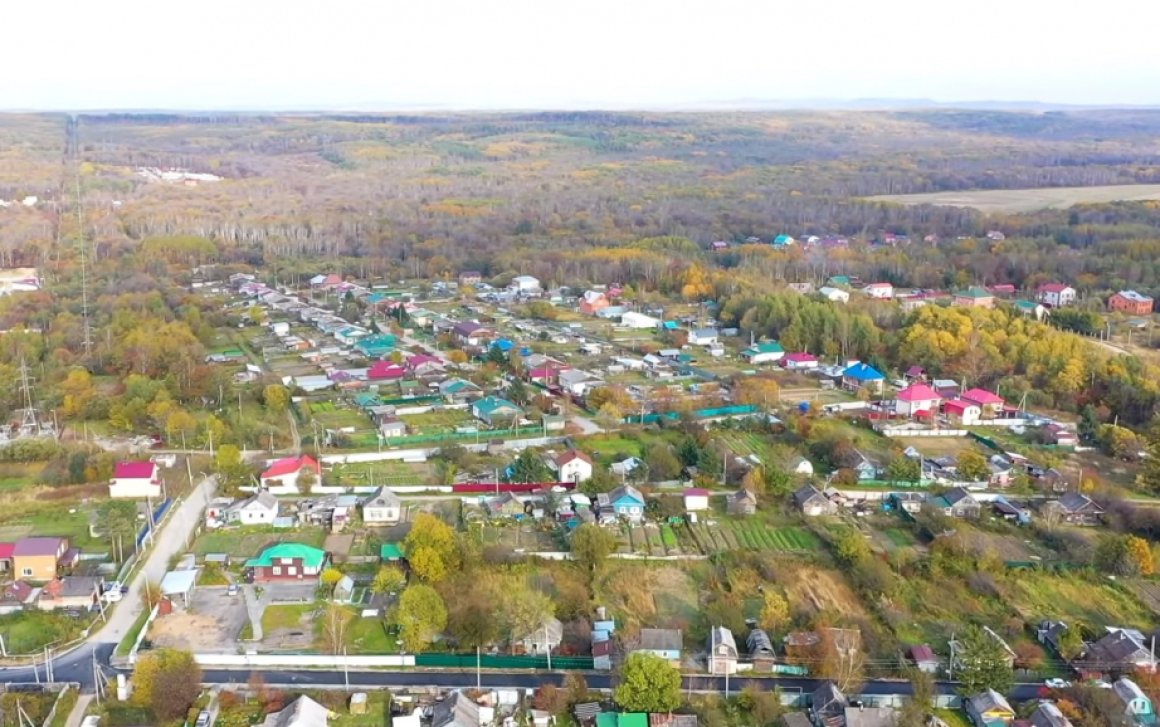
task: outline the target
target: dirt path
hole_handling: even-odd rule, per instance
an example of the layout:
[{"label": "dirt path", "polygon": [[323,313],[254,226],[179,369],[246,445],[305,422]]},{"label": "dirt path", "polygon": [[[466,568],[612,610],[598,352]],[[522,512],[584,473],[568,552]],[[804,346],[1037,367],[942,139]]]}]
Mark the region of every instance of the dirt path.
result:
[{"label": "dirt path", "polygon": [[297,425],[296,419],[292,411],[288,409],[287,414],[292,441],[291,452],[301,452],[301,439]]}]

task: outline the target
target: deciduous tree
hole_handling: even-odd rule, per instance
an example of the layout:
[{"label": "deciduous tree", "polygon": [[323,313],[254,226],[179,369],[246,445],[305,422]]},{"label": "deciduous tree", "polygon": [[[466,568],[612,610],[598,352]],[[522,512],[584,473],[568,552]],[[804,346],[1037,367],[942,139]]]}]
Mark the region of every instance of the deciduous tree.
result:
[{"label": "deciduous tree", "polygon": [[659,656],[641,652],[636,652],[629,655],[621,668],[619,684],[615,687],[613,695],[616,703],[626,712],[669,713],[681,705],[681,681],[680,672]]},{"label": "deciduous tree", "polygon": [[446,626],[448,617],[445,605],[439,594],[432,587],[422,584],[413,584],[404,590],[394,611],[393,620],[399,628],[403,647],[406,651],[414,653],[423,651]]}]

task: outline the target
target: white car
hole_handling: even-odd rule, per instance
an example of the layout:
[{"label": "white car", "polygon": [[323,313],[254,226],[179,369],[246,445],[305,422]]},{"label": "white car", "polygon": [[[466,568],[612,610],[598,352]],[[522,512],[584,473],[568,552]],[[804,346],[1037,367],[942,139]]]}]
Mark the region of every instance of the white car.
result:
[{"label": "white car", "polygon": [[1045,680],[1044,685],[1053,689],[1062,689],[1070,687],[1072,683],[1060,678],[1050,678]]},{"label": "white car", "polygon": [[106,603],[116,603],[123,599],[123,593],[118,587],[117,589],[108,590],[101,596]]}]

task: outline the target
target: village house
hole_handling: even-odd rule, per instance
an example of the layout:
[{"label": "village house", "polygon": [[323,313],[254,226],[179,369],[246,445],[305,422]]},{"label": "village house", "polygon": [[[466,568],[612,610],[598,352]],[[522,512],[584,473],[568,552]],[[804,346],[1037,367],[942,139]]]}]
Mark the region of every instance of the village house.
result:
[{"label": "village house", "polygon": [[748,363],[754,365],[769,363],[775,363],[783,358],[785,354],[783,347],[777,341],[769,342],[756,343],[741,351],[740,356]]},{"label": "village house", "polygon": [[981,503],[962,487],[956,487],[941,495],[929,495],[927,501],[928,505],[949,517],[977,519],[981,513]]},{"label": "village house", "polygon": [[327,727],[329,718],[334,714],[321,704],[307,696],[302,695],[279,711],[273,712],[265,716],[264,720],[255,727]]},{"label": "village house", "polygon": [[893,285],[887,282],[880,282],[866,285],[861,291],[869,297],[877,299],[889,299],[893,297],[894,290]]},{"label": "village house", "polygon": [[542,290],[541,281],[533,276],[527,275],[521,275],[513,278],[508,286],[508,290],[518,295],[538,295]]},{"label": "village house", "polygon": [[641,492],[631,485],[622,485],[607,493],[600,493],[597,497],[597,503],[602,515],[606,512],[610,512],[617,517],[626,519],[632,522],[639,522],[644,518],[645,500]]},{"label": "village house", "polygon": [[458,277],[458,281],[460,285],[478,285],[482,280],[482,275],[479,271],[473,270],[467,270],[461,272]]},{"label": "village house", "polygon": [[363,522],[368,525],[395,525],[402,519],[403,505],[401,498],[390,489],[384,486],[380,488],[361,503]]},{"label": "village house", "polygon": [[474,402],[471,406],[472,413],[474,417],[492,426],[501,423],[506,424],[523,415],[523,410],[515,404],[505,399],[495,396],[488,396]]},{"label": "village house", "polygon": [[1151,314],[1153,309],[1153,298],[1143,295],[1133,290],[1126,290],[1118,292],[1110,297],[1107,304],[1108,310],[1112,312],[1121,312],[1133,315],[1145,316]]},{"label": "village house", "polygon": [[593,462],[590,456],[583,452],[575,449],[570,449],[563,453],[549,458],[547,464],[556,474],[558,482],[583,483],[592,477],[593,471]]},{"label": "village house", "polygon": [[32,536],[17,540],[12,549],[12,571],[15,577],[35,581],[50,581],[56,578],[59,567],[68,564],[70,551],[68,539],[61,537],[40,537]]},{"label": "village house", "polygon": [[540,625],[523,635],[514,638],[513,643],[521,648],[523,654],[542,655],[558,650],[563,640],[563,623],[555,617],[547,617]]},{"label": "village house", "polygon": [[1049,501],[1041,505],[1045,517],[1057,516],[1061,521],[1071,525],[1092,526],[1100,524],[1104,511],[1096,502],[1086,495],[1078,492],[1067,492],[1057,500]]},{"label": "village house", "polygon": [[827,286],[823,286],[817,292],[831,302],[848,303],[850,296],[848,291],[833,287]]},{"label": "village house", "polygon": [[978,404],[960,399],[954,399],[944,403],[942,408],[944,414],[951,423],[955,425],[968,426],[975,424],[981,419],[982,409]]},{"label": "village house", "polygon": [[1046,443],[1059,446],[1068,446],[1073,447],[1079,444],[1078,433],[1062,424],[1056,422],[1052,422],[1042,427],[1043,437]]},{"label": "village house", "polygon": [[998,727],[1002,725],[1010,725],[1015,718],[1016,714],[1004,696],[992,689],[988,689],[966,700],[966,711],[973,724],[977,727]]},{"label": "village house", "polygon": [[641,628],[638,643],[632,653],[642,652],[652,654],[664,659],[675,666],[680,664],[683,637],[680,629]]},{"label": "village house", "polygon": [[838,506],[812,484],[807,484],[796,490],[793,496],[795,505],[806,517],[829,516],[836,515]]},{"label": "village house", "polygon": [[708,655],[707,660],[709,674],[733,674],[737,672],[738,651],[733,633],[729,628],[722,626],[713,626],[710,630],[710,634],[707,646]]},{"label": "village house", "polygon": [[[983,626],[982,630],[984,634],[995,642],[1000,648],[1004,655],[1004,661],[1008,668],[1013,668],[1016,658],[1016,654],[1009,644],[996,632],[988,626]],[[952,639],[949,644],[954,655],[953,668],[958,669],[962,667],[961,656],[965,653],[963,644],[957,640]]]},{"label": "village house", "polygon": [[981,287],[969,287],[971,288],[955,293],[953,297],[953,305],[957,307],[980,308],[989,309],[994,307],[995,303],[995,297],[992,293]]},{"label": "village house", "polygon": [[132,462],[120,462],[115,466],[114,474],[109,486],[109,497],[114,498],[139,499],[158,499],[162,496],[163,488],[163,483],[158,465],[150,461],[136,461]]},{"label": "village house", "polygon": [[845,369],[842,374],[842,384],[845,389],[856,390],[865,388],[872,393],[881,394],[884,386],[885,376],[873,367],[861,362],[856,362]]},{"label": "village house", "polygon": [[[446,698],[434,704],[432,708],[431,719],[431,727],[482,727],[485,723],[482,715],[481,707],[462,692],[455,692]],[[488,712],[493,712],[489,707]],[[490,718],[486,721],[490,723]]]},{"label": "village house", "polygon": [[1067,306],[1072,304],[1076,301],[1077,293],[1075,289],[1070,286],[1063,283],[1053,282],[1040,285],[1036,292],[1036,299],[1040,302],[1051,308],[1058,308]]},{"label": "village house", "polygon": [[996,394],[987,390],[978,388],[974,388],[965,392],[958,398],[977,405],[980,409],[982,418],[986,419],[995,418],[1001,415],[1005,404],[1004,399]]},{"label": "village house", "polygon": [[609,307],[611,303],[605,293],[601,291],[588,290],[584,293],[579,302],[579,311],[584,314],[589,315],[595,315],[601,311]]},{"label": "village house", "polygon": [[793,352],[785,355],[781,360],[781,365],[787,370],[793,371],[806,370],[816,370],[819,365],[819,361],[817,357],[811,354],[804,352]]},{"label": "village house", "polygon": [[0,616],[20,611],[33,606],[33,597],[37,590],[31,585],[24,581],[17,580],[8,583],[0,587]]},{"label": "village house", "polygon": [[727,504],[727,510],[729,514],[736,516],[750,516],[755,514],[757,506],[757,499],[756,494],[745,488],[741,488],[728,497]]},{"label": "village house", "polygon": [[472,321],[466,321],[464,322],[456,323],[451,330],[453,338],[461,345],[468,346],[480,346],[495,335],[494,331],[485,325]]},{"label": "village house", "polygon": [[686,512],[697,512],[704,511],[709,509],[709,490],[702,488],[686,488],[683,492],[683,499]]},{"label": "village house", "polygon": [[1110,675],[1137,669],[1147,671],[1154,671],[1155,665],[1148,640],[1138,630],[1114,627],[1106,627],[1107,634],[1095,642],[1087,644],[1083,654],[1071,665],[1086,679],[1101,679]]},{"label": "village house", "polygon": [[746,639],[746,644],[749,657],[755,669],[770,669],[775,661],[776,655],[772,642],[767,632],[762,629],[756,628],[751,630]]},{"label": "village house", "polygon": [[619,322],[621,327],[635,329],[656,329],[660,327],[661,323],[660,319],[635,311],[629,311],[622,315]]},{"label": "village house", "polygon": [[938,411],[938,407],[943,398],[928,385],[923,383],[914,383],[899,391],[894,402],[894,411],[897,416],[917,417],[921,415],[931,416]]},{"label": "village house", "polygon": [[522,500],[510,492],[504,492],[497,496],[487,499],[485,505],[488,515],[493,519],[516,518],[523,518],[527,513],[528,507]]},{"label": "village house", "polygon": [[272,524],[279,514],[279,503],[277,498],[267,491],[263,490],[249,497],[227,507],[222,514],[226,523],[236,523],[244,525],[267,524]]},{"label": "village house", "polygon": [[257,557],[246,561],[245,565],[249,581],[255,583],[264,583],[289,581],[314,580],[318,578],[330,560],[324,550],[297,543],[280,543],[267,548]]},{"label": "village house", "polygon": [[556,379],[559,386],[569,394],[582,397],[593,389],[603,386],[605,382],[600,378],[590,373],[577,369],[568,369],[558,373]]},{"label": "village house", "polygon": [[1112,690],[1124,705],[1124,715],[1136,724],[1145,725],[1153,725],[1157,723],[1157,718],[1152,700],[1148,697],[1134,681],[1127,677],[1122,677],[1112,684]]},{"label": "village house", "polygon": [[1047,701],[1040,701],[1029,717],[1028,721],[1032,727],[1073,727],[1072,723],[1059,709],[1054,703]]},{"label": "village house", "polygon": [[276,488],[287,491],[300,492],[302,482],[308,482],[312,485],[318,483],[321,477],[321,467],[318,462],[308,455],[301,455],[296,457],[283,458],[272,462],[260,477],[260,485],[264,488]]},{"label": "village house", "polygon": [[407,432],[407,426],[405,422],[396,416],[390,415],[379,417],[378,424],[378,430],[380,435],[386,439],[406,436]]},{"label": "village house", "polygon": [[907,651],[907,655],[908,659],[918,671],[930,674],[934,674],[938,673],[941,663],[931,647],[925,644],[910,647]]},{"label": "village house", "polygon": [[461,378],[450,378],[439,383],[438,388],[440,395],[453,402],[462,402],[475,397],[482,393],[480,388],[476,384]]},{"label": "village house", "polygon": [[1016,291],[1014,284],[1005,283],[1003,284],[995,284],[987,287],[987,290],[999,298],[1008,299],[1014,295]]},{"label": "village house", "polygon": [[699,328],[688,331],[687,341],[689,345],[708,346],[716,345],[719,340],[719,331],[715,328]]},{"label": "village house", "polygon": [[67,576],[60,578],[56,578],[45,584],[41,590],[36,603],[37,607],[42,610],[72,609],[79,610],[88,610],[97,605],[100,594],[101,578],[96,576]]},{"label": "village house", "polygon": [[846,698],[833,682],[827,680],[810,694],[810,719],[815,727],[845,727],[845,713],[849,704]]},{"label": "village house", "polygon": [[371,382],[381,382],[398,381],[407,377],[408,373],[406,367],[388,360],[381,360],[373,363],[366,372],[366,379]]},{"label": "village house", "polygon": [[1041,321],[1050,314],[1049,309],[1042,304],[1026,300],[1016,300],[1013,305],[1015,311],[1021,315],[1032,318],[1038,321]]}]

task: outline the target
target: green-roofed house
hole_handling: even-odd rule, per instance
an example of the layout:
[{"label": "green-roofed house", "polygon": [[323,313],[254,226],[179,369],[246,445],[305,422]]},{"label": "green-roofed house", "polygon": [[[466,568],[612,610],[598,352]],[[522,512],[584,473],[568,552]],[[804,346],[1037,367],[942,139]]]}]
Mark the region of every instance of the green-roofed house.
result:
[{"label": "green-roofed house", "polygon": [[405,559],[403,548],[401,543],[383,543],[380,548],[380,559],[385,562],[399,562]]},{"label": "green-roofed house", "polygon": [[596,727],[649,727],[649,715],[646,713],[629,713],[603,712],[596,715]]},{"label": "green-roofed house", "polygon": [[392,352],[396,346],[397,340],[395,336],[391,334],[376,334],[367,336],[358,341],[354,346],[354,350],[369,358],[378,359]]},{"label": "green-roofed house", "polygon": [[1024,300],[1018,300],[1013,304],[1016,312],[1027,317],[1033,317],[1037,320],[1042,320],[1048,315],[1049,311],[1045,306],[1034,301]]},{"label": "green-roofed house", "polygon": [[505,399],[494,396],[489,396],[472,403],[472,414],[478,419],[492,425],[498,420],[505,421],[521,416],[524,412],[519,406]]},{"label": "green-roofed house", "polygon": [[751,364],[775,363],[784,357],[785,353],[784,349],[777,341],[772,342],[765,342],[753,344],[741,352],[741,357]]},{"label": "green-roofed house", "polygon": [[267,548],[257,557],[246,561],[245,566],[249,572],[250,582],[257,583],[316,580],[328,564],[328,554],[323,550],[303,544],[289,542],[274,545]]},{"label": "green-roofed house", "polygon": [[994,294],[984,288],[976,286],[972,286],[962,291],[956,292],[953,297],[953,305],[957,307],[981,308],[990,309],[995,307],[995,298]]},{"label": "green-roofed house", "polygon": [[356,395],[354,400],[356,405],[362,409],[369,409],[380,406],[383,404],[378,394],[367,392]]},{"label": "green-roofed house", "polygon": [[830,277],[826,282],[827,285],[835,287],[850,287],[851,283],[850,277],[845,275],[836,275]]}]

